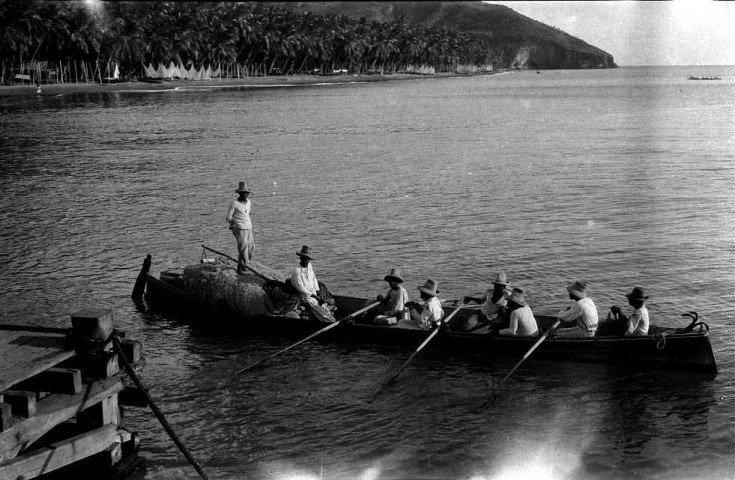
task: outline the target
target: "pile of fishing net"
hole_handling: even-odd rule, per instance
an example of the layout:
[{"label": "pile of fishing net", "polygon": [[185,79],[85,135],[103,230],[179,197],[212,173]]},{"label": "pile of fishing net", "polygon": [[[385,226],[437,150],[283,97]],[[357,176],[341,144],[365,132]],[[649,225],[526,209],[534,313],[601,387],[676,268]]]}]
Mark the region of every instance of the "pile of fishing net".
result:
[{"label": "pile of fishing net", "polygon": [[294,308],[290,311],[281,308],[274,312],[273,305],[262,286],[265,281],[262,277],[273,279],[273,281],[281,282],[288,277],[284,274],[255,262],[251,262],[249,266],[258,272],[260,276],[252,274],[238,276],[232,267],[216,263],[204,263],[185,267],[182,278],[185,289],[194,294],[202,303],[218,306],[230,311],[240,317],[254,318],[275,314],[299,317],[299,310],[295,308],[297,302],[293,304]]}]

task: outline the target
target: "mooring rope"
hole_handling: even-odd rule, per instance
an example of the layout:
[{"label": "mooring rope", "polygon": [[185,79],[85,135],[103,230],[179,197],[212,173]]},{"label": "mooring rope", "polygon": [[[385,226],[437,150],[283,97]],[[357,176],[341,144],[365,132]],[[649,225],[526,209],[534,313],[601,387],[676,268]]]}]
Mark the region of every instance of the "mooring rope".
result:
[{"label": "mooring rope", "polygon": [[116,332],[112,336],[113,346],[126,372],[136,386],[144,396],[151,409],[173,441],[185,457],[204,480],[209,480],[209,478],[197,461],[193,457],[187,448],[180,439],[166,419],[163,414],[150,396],[147,390],[143,385],[132,367],[125,357],[120,344],[120,340]]}]

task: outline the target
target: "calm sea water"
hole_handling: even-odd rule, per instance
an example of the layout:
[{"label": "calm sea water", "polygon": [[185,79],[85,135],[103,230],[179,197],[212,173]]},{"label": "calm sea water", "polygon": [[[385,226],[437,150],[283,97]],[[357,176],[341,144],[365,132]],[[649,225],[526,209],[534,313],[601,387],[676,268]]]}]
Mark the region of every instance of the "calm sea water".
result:
[{"label": "calm sea water", "polygon": [[[606,71],[541,71],[479,77],[280,88],[186,88],[168,92],[126,92],[3,100],[0,104],[0,322],[67,326],[70,312],[90,306],[114,308],[116,326],[144,344],[147,360],[143,378],[168,418],[212,478],[317,479],[406,479],[411,478],[532,479],[722,479],[735,477],[735,274],[735,67],[629,68]],[[316,273],[338,293],[371,296],[384,289],[382,278],[392,267],[401,267],[410,293],[429,276],[438,281],[443,299],[481,292],[500,269],[524,289],[534,311],[552,314],[567,305],[565,284],[585,278],[602,315],[636,284],[648,289],[653,324],[683,327],[681,313],[696,309],[709,325],[720,373],[716,378],[657,372],[637,372],[608,366],[529,361],[498,389],[497,384],[517,359],[483,360],[421,353],[394,385],[369,404],[375,388],[404,362],[413,349],[312,343],[294,349],[255,373],[227,382],[235,371],[290,344],[288,340],[198,328],[174,315],[139,310],[128,297],[144,257],[151,252],[155,271],[198,262],[202,243],[234,254],[234,241],[222,218],[240,180],[251,186],[257,260],[283,270],[292,268],[303,243],[316,250]],[[127,409],[126,424],[141,433],[148,469],[140,479],[197,478],[149,411]],[[688,81],[689,75],[721,75],[721,81]],[[475,406],[497,393],[491,408],[478,415]]]}]

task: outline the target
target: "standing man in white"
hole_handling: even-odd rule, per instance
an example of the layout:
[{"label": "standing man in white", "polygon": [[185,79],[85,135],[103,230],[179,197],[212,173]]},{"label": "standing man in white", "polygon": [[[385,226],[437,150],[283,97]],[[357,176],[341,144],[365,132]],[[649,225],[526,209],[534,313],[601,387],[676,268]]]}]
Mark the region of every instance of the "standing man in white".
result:
[{"label": "standing man in white", "polygon": [[239,182],[239,187],[234,191],[239,194],[237,199],[233,200],[227,212],[226,221],[230,224],[230,228],[237,241],[238,255],[238,261],[237,274],[244,274],[248,263],[252,258],[253,251],[255,246],[250,215],[251,203],[248,197],[251,192],[247,187],[246,182]]}]

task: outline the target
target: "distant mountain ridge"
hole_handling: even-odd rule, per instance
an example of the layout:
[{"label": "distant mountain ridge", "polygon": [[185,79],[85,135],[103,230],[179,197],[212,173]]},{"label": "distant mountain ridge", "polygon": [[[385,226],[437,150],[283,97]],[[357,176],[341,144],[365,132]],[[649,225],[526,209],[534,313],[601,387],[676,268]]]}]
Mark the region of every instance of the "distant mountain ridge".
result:
[{"label": "distant mountain ridge", "polygon": [[444,28],[486,37],[492,41],[491,54],[496,68],[563,69],[594,68],[617,68],[612,55],[556,28],[542,23],[520,14],[505,6],[489,4],[478,1],[441,2],[437,1],[409,2],[396,1],[356,2],[336,2],[268,2],[281,8],[299,13],[310,12],[328,15],[342,15],[356,19],[364,18],[369,21],[375,20],[389,22],[401,18],[409,24]]}]

